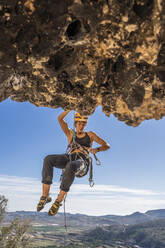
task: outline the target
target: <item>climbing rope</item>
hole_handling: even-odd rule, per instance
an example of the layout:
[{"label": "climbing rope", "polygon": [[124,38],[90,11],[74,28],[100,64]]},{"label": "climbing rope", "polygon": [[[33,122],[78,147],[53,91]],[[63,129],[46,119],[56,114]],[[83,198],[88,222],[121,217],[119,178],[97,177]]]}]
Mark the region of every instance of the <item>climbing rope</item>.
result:
[{"label": "climbing rope", "polygon": [[67,194],[64,196],[64,206],[63,204],[64,208],[64,226],[67,233],[67,226],[66,213],[65,205]]}]

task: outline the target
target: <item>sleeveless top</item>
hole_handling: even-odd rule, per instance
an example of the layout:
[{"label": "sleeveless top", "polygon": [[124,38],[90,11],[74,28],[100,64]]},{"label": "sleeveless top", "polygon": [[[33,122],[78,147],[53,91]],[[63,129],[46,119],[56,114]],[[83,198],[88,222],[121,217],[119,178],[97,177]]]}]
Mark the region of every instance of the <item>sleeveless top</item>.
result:
[{"label": "sleeveless top", "polygon": [[[76,135],[75,141],[82,146],[89,147],[91,147],[91,143],[89,135],[86,133],[88,132],[86,132],[84,137],[80,138],[79,139]],[[72,139],[71,143],[73,141],[73,137]]]}]

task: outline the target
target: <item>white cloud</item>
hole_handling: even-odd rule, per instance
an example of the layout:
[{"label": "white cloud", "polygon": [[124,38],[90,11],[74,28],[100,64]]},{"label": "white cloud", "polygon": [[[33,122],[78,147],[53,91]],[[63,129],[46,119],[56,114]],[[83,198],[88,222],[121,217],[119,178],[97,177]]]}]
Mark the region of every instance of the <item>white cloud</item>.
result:
[{"label": "white cloud", "polygon": [[[148,190],[125,188],[120,186],[110,185],[96,185],[92,188],[89,187],[89,185],[81,184],[73,184],[69,193],[68,194],[66,202],[66,208],[67,212],[74,213],[78,213],[90,215],[97,215],[116,214],[121,215],[130,214],[136,211],[144,212],[148,210],[160,208],[164,208],[165,204],[164,193]],[[21,177],[0,175],[0,194],[5,196],[9,201],[8,204],[8,211],[18,211],[22,210],[27,211],[36,211],[36,206],[41,194],[42,187],[41,183],[38,179]],[[59,184],[56,183],[51,186],[51,190],[52,194],[54,200],[58,193],[59,189]],[[50,203],[49,205],[45,207],[45,211],[47,211],[51,205]],[[63,211],[62,207],[59,211]]]}]

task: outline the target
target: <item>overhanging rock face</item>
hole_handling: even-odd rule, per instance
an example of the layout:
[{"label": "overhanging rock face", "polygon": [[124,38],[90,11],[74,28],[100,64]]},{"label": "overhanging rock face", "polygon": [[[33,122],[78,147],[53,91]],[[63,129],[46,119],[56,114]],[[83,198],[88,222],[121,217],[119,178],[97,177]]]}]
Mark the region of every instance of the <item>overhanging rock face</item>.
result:
[{"label": "overhanging rock face", "polygon": [[62,0],[0,0],[0,102],[9,97],[16,101],[28,101],[38,106],[43,106],[55,108],[60,107],[64,109],[73,109],[85,114],[92,114],[97,106],[101,105],[104,113],[108,115],[113,114],[120,120],[132,126],[137,126],[144,120],[153,118],[160,119],[165,115],[165,1],[161,0]]}]

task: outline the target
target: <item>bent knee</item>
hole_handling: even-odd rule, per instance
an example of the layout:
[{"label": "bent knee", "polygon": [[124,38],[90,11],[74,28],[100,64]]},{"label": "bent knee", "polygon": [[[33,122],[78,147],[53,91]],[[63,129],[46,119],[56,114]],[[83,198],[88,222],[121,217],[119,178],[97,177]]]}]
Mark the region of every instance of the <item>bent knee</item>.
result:
[{"label": "bent knee", "polygon": [[51,185],[52,183],[52,178],[50,177],[46,177],[42,179],[42,183],[44,184]]},{"label": "bent knee", "polygon": [[46,164],[50,161],[50,157],[52,156],[48,155],[44,158],[44,163],[46,163]]},{"label": "bent knee", "polygon": [[64,185],[61,185],[60,188],[62,191],[69,192],[70,189],[71,188]]}]

